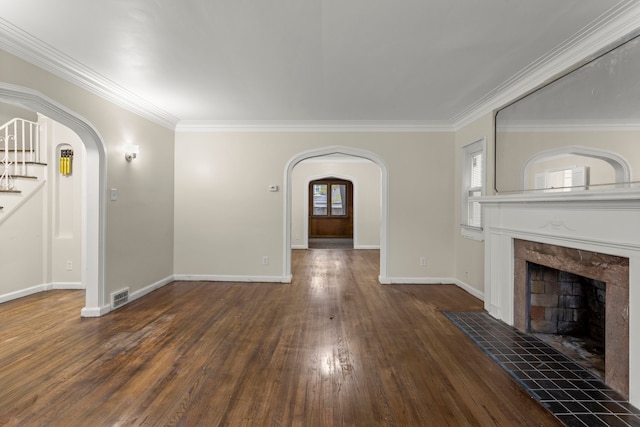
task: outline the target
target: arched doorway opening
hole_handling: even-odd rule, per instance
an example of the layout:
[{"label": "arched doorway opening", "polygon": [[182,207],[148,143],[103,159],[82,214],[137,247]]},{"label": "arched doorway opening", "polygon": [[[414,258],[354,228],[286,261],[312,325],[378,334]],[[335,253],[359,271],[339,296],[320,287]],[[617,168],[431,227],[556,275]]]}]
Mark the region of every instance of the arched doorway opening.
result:
[{"label": "arched doorway opening", "polygon": [[0,98],[4,102],[10,103],[29,110],[40,113],[64,125],[76,133],[81,139],[86,151],[86,172],[82,195],[82,267],[81,282],[86,290],[85,305],[81,312],[82,317],[95,317],[106,313],[110,309],[105,305],[104,290],[105,222],[106,172],[106,151],[103,141],[96,129],[86,120],[79,115],[69,110],[55,101],[32,89],[0,82]]},{"label": "arched doorway opening", "polygon": [[350,147],[330,146],[306,151],[298,154],[291,158],[285,167],[284,188],[285,195],[284,200],[284,264],[283,268],[284,276],[287,280],[291,281],[291,261],[292,239],[291,227],[292,221],[292,174],[296,165],[304,160],[318,158],[324,156],[344,156],[369,160],[378,166],[380,170],[380,219],[379,223],[380,249],[380,264],[379,283],[390,283],[387,276],[388,254],[388,169],[383,159],[370,151]]}]

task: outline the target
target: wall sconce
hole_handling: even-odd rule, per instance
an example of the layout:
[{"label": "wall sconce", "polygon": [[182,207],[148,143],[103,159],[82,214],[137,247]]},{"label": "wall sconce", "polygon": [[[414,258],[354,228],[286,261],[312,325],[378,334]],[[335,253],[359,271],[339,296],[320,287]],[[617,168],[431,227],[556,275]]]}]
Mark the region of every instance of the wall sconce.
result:
[{"label": "wall sconce", "polygon": [[127,162],[131,162],[133,158],[134,159],[137,158],[137,154],[139,153],[139,145],[127,145],[125,148],[125,158]]}]

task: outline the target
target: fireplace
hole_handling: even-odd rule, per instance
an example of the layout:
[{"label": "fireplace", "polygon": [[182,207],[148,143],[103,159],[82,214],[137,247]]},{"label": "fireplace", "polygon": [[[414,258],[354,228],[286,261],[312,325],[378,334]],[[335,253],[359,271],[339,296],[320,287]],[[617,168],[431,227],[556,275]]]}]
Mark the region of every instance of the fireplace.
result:
[{"label": "fireplace", "polygon": [[606,314],[606,283],[604,282],[531,262],[527,262],[527,298],[526,331],[546,342],[605,380]]},{"label": "fireplace", "polygon": [[[524,332],[533,332],[531,326],[543,329],[538,331],[571,336],[573,332],[584,335],[584,323],[578,321],[578,314],[583,315],[588,310],[578,305],[586,299],[584,295],[572,295],[580,292],[584,294],[594,292],[596,300],[599,291],[604,294],[599,298],[608,303],[604,305],[604,381],[611,387],[628,397],[629,369],[629,318],[623,314],[629,303],[629,260],[626,258],[531,241],[514,239],[514,278],[515,302],[514,309],[514,326]],[[539,279],[542,272],[542,283],[553,292],[535,298],[530,289],[535,285],[535,291],[541,291],[540,281],[531,282],[532,275]],[[540,318],[540,304],[533,306],[532,301],[543,305],[544,313],[541,320],[533,320],[531,316]],[[565,308],[564,306],[574,306],[575,310]],[[554,314],[564,319],[560,321]],[[564,280],[561,284],[558,279]]]},{"label": "fireplace", "polygon": [[[534,297],[534,300],[562,299],[565,306],[554,307],[531,303],[530,288],[541,291],[542,283],[532,284],[531,276],[552,282],[551,276],[556,276],[558,283],[549,285],[550,290],[569,286],[565,282],[585,282],[596,290],[576,290],[577,294],[595,292],[595,299],[601,299],[604,312],[604,382],[627,397],[632,405],[640,406],[640,297],[640,192],[636,189],[622,189],[614,191],[587,191],[569,195],[554,193],[499,195],[480,198],[483,209],[485,241],[485,279],[484,298],[485,308],[491,315],[524,332],[531,333],[531,325],[549,327],[554,323],[581,315],[584,308],[576,308],[576,312],[565,311],[568,302],[577,300],[577,296],[559,292],[554,297]],[[573,327],[563,323],[561,327]]]}]

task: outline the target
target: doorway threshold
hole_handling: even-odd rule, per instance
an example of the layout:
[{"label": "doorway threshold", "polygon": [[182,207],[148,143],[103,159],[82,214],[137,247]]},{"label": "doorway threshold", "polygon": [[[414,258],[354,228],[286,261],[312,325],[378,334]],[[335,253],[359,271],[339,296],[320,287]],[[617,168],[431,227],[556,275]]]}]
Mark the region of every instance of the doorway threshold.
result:
[{"label": "doorway threshold", "polygon": [[308,249],[353,249],[354,247],[353,238],[308,238]]}]

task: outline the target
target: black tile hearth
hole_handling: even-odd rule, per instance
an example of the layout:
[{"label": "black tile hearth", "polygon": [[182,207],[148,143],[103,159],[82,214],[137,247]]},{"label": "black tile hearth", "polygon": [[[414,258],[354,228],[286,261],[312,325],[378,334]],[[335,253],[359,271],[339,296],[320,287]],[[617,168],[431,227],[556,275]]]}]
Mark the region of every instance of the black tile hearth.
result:
[{"label": "black tile hearth", "polygon": [[609,426],[640,427],[640,410],[629,404],[624,397],[604,384],[601,380],[589,371],[537,338],[523,333],[499,320],[493,318],[485,312],[444,312],[446,316],[504,369],[534,396],[538,401],[552,412],[565,426]]}]

